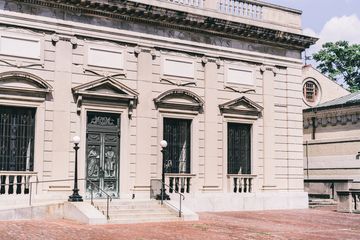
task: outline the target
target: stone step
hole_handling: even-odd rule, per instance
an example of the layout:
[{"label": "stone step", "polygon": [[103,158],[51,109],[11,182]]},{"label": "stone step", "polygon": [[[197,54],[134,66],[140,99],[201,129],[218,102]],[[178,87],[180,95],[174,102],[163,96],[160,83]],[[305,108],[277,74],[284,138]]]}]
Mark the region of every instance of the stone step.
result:
[{"label": "stone step", "polygon": [[143,213],[131,213],[123,212],[121,213],[110,213],[109,216],[111,220],[114,219],[114,220],[131,219],[138,219],[147,218],[151,219],[162,218],[169,218],[176,217],[178,216],[169,212],[161,212]]},{"label": "stone step", "polygon": [[[159,205],[115,205],[115,206],[111,204],[110,203],[109,208],[119,210],[124,210],[141,209],[158,209],[159,207]],[[106,209],[106,205],[99,205],[95,204],[95,208],[96,207],[99,209]]]},{"label": "stone step", "polygon": [[[155,209],[135,208],[137,209],[115,209],[111,208],[108,210],[112,213],[110,214],[119,213],[137,214],[148,213],[159,213],[157,212],[164,213],[172,213],[172,212],[165,208]],[[99,208],[100,211],[106,212],[106,208]]]},{"label": "stone step", "polygon": [[[181,220],[176,213],[172,211],[165,206],[160,205],[159,201],[149,200],[136,200],[132,201],[126,200],[113,200],[109,206],[109,215],[110,219],[107,223],[126,224],[131,223],[154,222],[158,222],[177,221]],[[100,211],[106,214],[106,201],[102,200],[97,200],[93,203]]]},{"label": "stone step", "polygon": [[314,202],[316,203],[312,202],[314,203],[309,203],[309,205],[337,205],[337,203],[335,202]]},{"label": "stone step", "polygon": [[[109,209],[109,215],[132,215],[151,214],[169,214],[173,215],[177,213],[173,212],[172,212],[166,209],[159,209],[161,210],[155,209],[157,210],[141,209],[123,210],[119,210]],[[98,209],[104,214],[106,214],[106,209]]]},{"label": "stone step", "polygon": [[335,205],[338,203],[334,200],[318,200],[314,201],[310,200],[309,203],[309,204],[314,205]]},{"label": "stone step", "polygon": [[332,199],[325,199],[315,198],[311,198],[310,197],[309,202],[336,202],[336,200]]},{"label": "stone step", "polygon": [[146,217],[142,217],[131,219],[132,218],[120,219],[111,219],[107,222],[110,224],[133,224],[138,223],[157,222],[169,222],[182,221],[182,219],[176,216],[164,216],[160,217],[150,217],[152,218]]},{"label": "stone step", "polygon": [[332,199],[309,199],[309,207],[312,208],[317,208],[324,207],[335,206],[337,205],[337,201],[336,201]]},{"label": "stone step", "polygon": [[[156,206],[160,205],[160,203],[156,201],[122,201],[114,201],[114,200],[108,203],[113,206],[134,206],[143,205]],[[95,204],[100,205],[106,206],[107,202],[105,201],[94,201]]]}]

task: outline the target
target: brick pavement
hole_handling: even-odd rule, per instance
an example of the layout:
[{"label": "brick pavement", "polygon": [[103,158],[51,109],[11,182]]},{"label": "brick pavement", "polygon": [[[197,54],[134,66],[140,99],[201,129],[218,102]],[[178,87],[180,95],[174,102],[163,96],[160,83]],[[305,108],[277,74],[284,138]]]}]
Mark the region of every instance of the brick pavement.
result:
[{"label": "brick pavement", "polygon": [[280,240],[282,239],[331,240],[335,239],[360,240],[360,215],[339,213],[329,209],[325,210],[312,210],[271,211],[247,212],[205,213],[200,214],[200,221],[194,222],[153,223],[126,225],[99,225],[93,226],[81,224],[65,220],[48,220],[12,221],[0,222],[0,239],[12,239],[16,240],[31,239],[47,240],[88,239],[100,240],[114,239],[137,240],[173,240],[177,239],[190,240],[219,240],[252,239],[256,240],[261,239],[273,239]]}]

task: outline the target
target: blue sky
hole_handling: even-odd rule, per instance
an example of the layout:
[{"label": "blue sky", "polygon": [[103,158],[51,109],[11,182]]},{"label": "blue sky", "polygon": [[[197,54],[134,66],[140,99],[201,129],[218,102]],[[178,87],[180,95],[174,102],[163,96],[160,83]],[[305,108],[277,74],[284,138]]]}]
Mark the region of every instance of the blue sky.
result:
[{"label": "blue sky", "polygon": [[302,20],[302,25],[304,34],[311,35],[318,37],[319,39],[318,43],[307,51],[309,55],[319,50],[323,43],[331,41],[346,40],[352,43],[360,44],[360,0],[262,0],[271,3],[298,9],[303,11]]},{"label": "blue sky", "polygon": [[327,21],[334,17],[338,17],[356,15],[360,18],[360,0],[265,0],[268,2],[280,5],[302,10],[303,12],[303,17],[302,19],[304,28],[310,28],[317,32],[320,32]]}]

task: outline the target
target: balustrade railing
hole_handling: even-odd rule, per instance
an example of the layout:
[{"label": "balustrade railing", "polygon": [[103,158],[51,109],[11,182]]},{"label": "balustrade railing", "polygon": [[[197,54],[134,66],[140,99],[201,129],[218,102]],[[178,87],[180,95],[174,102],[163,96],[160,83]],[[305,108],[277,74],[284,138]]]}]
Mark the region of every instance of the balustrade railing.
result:
[{"label": "balustrade railing", "polygon": [[203,8],[204,4],[204,0],[166,0],[169,2],[179,4],[191,6],[201,8]]},{"label": "balustrade railing", "polygon": [[195,176],[192,174],[166,174],[166,181],[165,179],[166,184],[170,186],[169,192],[172,193],[174,189],[176,191],[174,192],[186,193],[190,193],[192,190],[192,178]]},{"label": "balustrade railing", "polygon": [[0,171],[0,194],[3,195],[24,194],[29,194],[30,182],[34,178],[38,179],[37,178],[37,173],[35,172],[23,171]]},{"label": "balustrade railing", "polygon": [[219,0],[218,3],[218,11],[222,12],[223,13],[234,15],[248,18],[260,20],[263,18],[263,7],[260,5],[245,1],[237,0]]},{"label": "balustrade railing", "polygon": [[237,193],[249,193],[253,192],[253,181],[256,176],[255,175],[245,174],[230,174],[228,175],[229,185],[228,183],[229,187],[228,189],[232,192]]}]

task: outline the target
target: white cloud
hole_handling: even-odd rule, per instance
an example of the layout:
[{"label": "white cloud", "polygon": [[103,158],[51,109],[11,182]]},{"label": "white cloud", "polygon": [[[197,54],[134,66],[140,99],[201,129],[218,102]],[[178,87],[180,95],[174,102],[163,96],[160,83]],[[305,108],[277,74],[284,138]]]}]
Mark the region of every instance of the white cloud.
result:
[{"label": "white cloud", "polygon": [[307,55],[311,55],[321,49],[322,45],[327,42],[333,42],[341,40],[345,40],[350,42],[352,44],[356,43],[360,45],[360,20],[358,16],[354,14],[354,15],[338,17],[334,17],[327,21],[320,32],[321,33],[317,33],[313,30],[309,28],[303,30],[304,35],[314,36],[319,38],[318,42],[307,50]]},{"label": "white cloud", "polygon": [[360,20],[357,15],[352,15],[350,16],[334,17],[327,22],[319,34],[320,38],[319,42],[323,43],[331,41],[346,40],[352,43],[360,43]]}]

